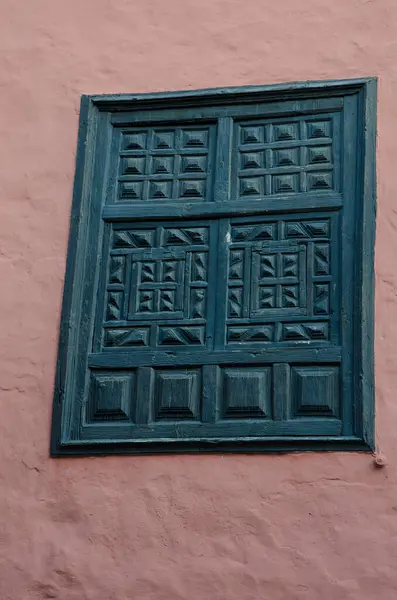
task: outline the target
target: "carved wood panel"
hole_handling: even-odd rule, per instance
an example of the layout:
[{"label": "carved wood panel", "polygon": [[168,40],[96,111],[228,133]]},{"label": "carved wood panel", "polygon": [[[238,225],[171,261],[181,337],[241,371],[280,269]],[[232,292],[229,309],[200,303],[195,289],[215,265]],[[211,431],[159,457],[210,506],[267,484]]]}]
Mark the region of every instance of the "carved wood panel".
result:
[{"label": "carved wood panel", "polygon": [[78,171],[76,188],[84,199],[83,205],[74,208],[72,226],[77,230],[68,260],[75,275],[65,286],[72,299],[65,304],[68,321],[60,336],[66,351],[60,365],[58,390],[62,416],[57,446],[84,453],[84,447],[138,452],[209,449],[213,447],[262,449],[297,448],[319,440],[363,444],[369,429],[363,426],[367,413],[357,411],[366,389],[361,365],[370,337],[366,328],[370,313],[363,314],[363,294],[372,272],[363,262],[373,250],[363,232],[370,220],[363,198],[364,180],[361,161],[367,160],[367,129],[363,128],[364,86],[330,87],[330,91],[304,86],[284,90],[241,92],[234,90],[130,98],[123,103],[112,97],[92,103],[86,116],[90,122],[80,147],[85,166]]}]

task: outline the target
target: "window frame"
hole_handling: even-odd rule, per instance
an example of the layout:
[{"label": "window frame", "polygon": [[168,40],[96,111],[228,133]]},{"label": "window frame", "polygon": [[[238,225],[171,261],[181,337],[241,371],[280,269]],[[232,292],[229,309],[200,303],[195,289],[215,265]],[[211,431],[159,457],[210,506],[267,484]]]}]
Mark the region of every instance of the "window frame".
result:
[{"label": "window frame", "polygon": [[[302,450],[349,450],[372,451],[374,447],[374,425],[375,409],[374,386],[374,261],[376,198],[376,138],[377,78],[362,78],[349,80],[310,82],[270,85],[131,95],[82,95],[69,239],[59,337],[59,344],[55,383],[50,451],[52,456],[73,455],[202,452],[278,452]],[[83,308],[87,290],[84,281],[84,270],[88,260],[93,260],[89,239],[92,234],[88,217],[92,194],[102,194],[100,172],[106,160],[107,129],[112,119],[129,111],[133,114],[139,114],[139,110],[170,111],[181,108],[191,112],[207,107],[248,103],[308,100],[342,97],[357,93],[359,101],[361,144],[357,143],[359,151],[357,165],[358,196],[361,200],[360,229],[357,233],[358,251],[356,265],[357,294],[355,300],[355,388],[354,406],[356,435],[350,438],[330,439],[324,436],[297,437],[293,439],[268,438],[258,442],[236,438],[233,442],[220,440],[217,444],[187,441],[171,444],[151,443],[150,447],[144,448],[127,442],[116,445],[105,441],[88,443],[79,439],[71,424],[73,407],[78,398],[65,393],[70,365],[78,359],[79,352],[77,332],[89,328]],[[98,209],[92,217],[100,224],[102,207]]]}]

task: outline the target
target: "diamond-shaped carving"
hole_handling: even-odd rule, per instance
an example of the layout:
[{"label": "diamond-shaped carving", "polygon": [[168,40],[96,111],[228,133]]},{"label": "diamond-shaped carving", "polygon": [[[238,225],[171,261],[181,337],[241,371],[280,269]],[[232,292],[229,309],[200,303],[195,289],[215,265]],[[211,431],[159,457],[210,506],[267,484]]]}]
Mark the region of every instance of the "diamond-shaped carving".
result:
[{"label": "diamond-shaped carving", "polygon": [[206,290],[201,288],[197,289],[191,289],[191,307],[190,314],[191,318],[205,318],[205,306]]},{"label": "diamond-shaped carving", "polygon": [[283,307],[288,308],[294,308],[298,306],[298,287],[290,285],[288,286],[282,286],[282,303]]},{"label": "diamond-shaped carving", "polygon": [[227,334],[227,339],[228,343],[261,343],[273,341],[274,335],[274,324],[268,324],[261,326],[237,327],[228,327]]},{"label": "diamond-shaped carving", "polygon": [[139,327],[141,328],[111,329],[105,329],[104,344],[105,346],[114,347],[143,347],[148,345],[150,327]]},{"label": "diamond-shaped carving", "polygon": [[234,242],[245,241],[252,241],[257,240],[257,241],[274,239],[275,223],[258,224],[242,226],[236,226],[232,228],[232,239]]},{"label": "diamond-shaped carving", "polygon": [[285,223],[285,238],[302,238],[300,239],[308,238],[323,238],[321,237],[329,238],[329,225],[328,221],[306,221],[298,222],[290,221]]},{"label": "diamond-shaped carving", "polygon": [[286,254],[282,256],[283,277],[298,277],[298,254]]},{"label": "diamond-shaped carving", "polygon": [[328,323],[291,323],[289,324],[283,324],[281,341],[292,341],[296,342],[309,340],[316,341],[323,341],[329,339],[329,327]]},{"label": "diamond-shaped carving", "polygon": [[116,248],[149,248],[153,246],[154,238],[154,230],[138,230],[115,230],[113,240],[113,247]]},{"label": "diamond-shaped carving", "polygon": [[276,255],[261,256],[260,265],[260,278],[274,278],[276,275]]},{"label": "diamond-shaped carving", "polygon": [[113,291],[108,293],[108,298],[106,316],[106,320],[109,321],[116,320],[120,320],[121,316],[121,310],[123,298],[123,292],[117,292]]},{"label": "diamond-shaped carving", "polygon": [[192,253],[191,277],[191,282],[201,282],[207,280],[207,253]]},{"label": "diamond-shaped carving", "polygon": [[177,346],[192,345],[202,345],[204,342],[204,327],[176,327],[159,327],[159,336],[158,341],[159,345]]},{"label": "diamond-shaped carving", "polygon": [[242,313],[242,295],[243,291],[242,288],[229,288],[229,292],[228,311],[229,317],[240,317]]},{"label": "diamond-shaped carving", "polygon": [[329,275],[329,244],[316,244],[314,247],[314,273],[316,276]]},{"label": "diamond-shaped carving", "polygon": [[139,292],[138,299],[139,297],[138,306],[138,312],[154,312],[154,290],[144,290]]},{"label": "diamond-shaped carving", "polygon": [[259,287],[259,309],[268,309],[276,307],[276,286],[271,286],[269,287]]},{"label": "diamond-shaped carving", "polygon": [[181,245],[202,245],[207,243],[208,239],[208,229],[203,227],[190,228],[185,227],[181,228],[170,228],[164,229],[164,237],[163,244],[164,246]]},{"label": "diamond-shaped carving", "polygon": [[329,314],[329,284],[317,284],[313,286],[314,292],[314,314],[318,315],[322,315]]},{"label": "diamond-shaped carving", "polygon": [[118,284],[123,284],[125,276],[125,256],[114,256],[111,258],[110,265],[109,282],[113,284],[113,283]]},{"label": "diamond-shaped carving", "polygon": [[163,282],[176,282],[177,280],[177,270],[178,262],[176,261],[163,261],[162,264],[162,278],[161,278]]},{"label": "diamond-shaped carving", "polygon": [[230,252],[229,278],[229,279],[234,280],[242,280],[243,274],[243,270],[244,262],[243,264],[244,256],[244,252],[240,250]]},{"label": "diamond-shaped carving", "polygon": [[141,264],[141,269],[140,278],[141,282],[153,282],[155,277],[155,263],[153,262],[145,262]]},{"label": "diamond-shaped carving", "polygon": [[175,310],[175,291],[173,290],[161,290],[160,295],[160,306],[159,308],[160,312],[171,312]]}]

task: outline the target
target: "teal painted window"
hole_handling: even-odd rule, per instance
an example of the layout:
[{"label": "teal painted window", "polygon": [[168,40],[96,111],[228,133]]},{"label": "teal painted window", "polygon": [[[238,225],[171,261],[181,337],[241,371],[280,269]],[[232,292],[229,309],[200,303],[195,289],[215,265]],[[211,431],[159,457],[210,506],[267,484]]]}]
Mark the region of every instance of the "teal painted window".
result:
[{"label": "teal painted window", "polygon": [[375,221],[375,145],[376,81],[370,79],[346,81],[130,96],[94,96],[82,98],[79,143],[55,391],[52,445],[52,455],[76,454],[211,451],[265,451],[307,449],[372,449],[373,443],[373,256]]}]

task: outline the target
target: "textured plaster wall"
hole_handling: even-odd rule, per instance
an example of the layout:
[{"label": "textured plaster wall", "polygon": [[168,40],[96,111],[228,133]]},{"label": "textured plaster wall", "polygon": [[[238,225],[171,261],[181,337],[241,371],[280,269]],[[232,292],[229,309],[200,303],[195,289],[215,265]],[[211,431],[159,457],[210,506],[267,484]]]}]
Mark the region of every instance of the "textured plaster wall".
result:
[{"label": "textured plaster wall", "polygon": [[[397,4],[395,0],[244,0],[0,0],[0,563],[0,600],[29,600],[53,598],[64,600],[315,600],[390,600],[397,597],[397,190]],[[376,257],[376,374],[377,442],[389,460],[385,469],[375,469],[369,455],[217,456],[126,457],[50,460],[48,456],[51,404],[74,167],[80,93],[131,92],[379,75],[378,214]]]}]

